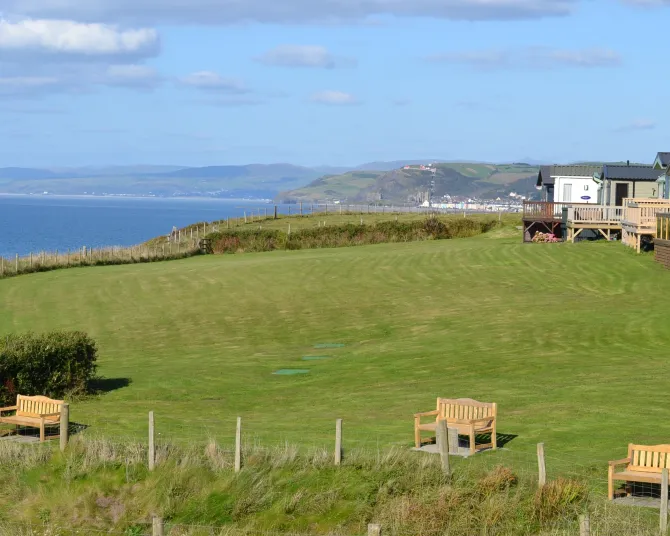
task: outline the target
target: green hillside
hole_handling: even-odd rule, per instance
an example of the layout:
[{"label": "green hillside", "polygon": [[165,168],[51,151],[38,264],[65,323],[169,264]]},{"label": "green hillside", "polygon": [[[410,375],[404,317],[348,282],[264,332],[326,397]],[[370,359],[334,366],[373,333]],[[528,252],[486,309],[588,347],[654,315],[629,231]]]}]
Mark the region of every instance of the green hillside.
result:
[{"label": "green hillside", "polygon": [[[72,418],[94,432],[119,437],[145,437],[147,411],[156,410],[163,438],[201,441],[210,437],[231,441],[236,416],[242,415],[249,434],[271,445],[286,440],[306,445],[329,445],[334,418],[345,418],[348,445],[411,445],[411,413],[432,408],[436,396],[466,396],[500,403],[500,433],[518,435],[507,447],[515,452],[532,452],[537,441],[546,441],[555,453],[585,462],[620,457],[628,441],[667,443],[670,427],[659,415],[658,395],[670,386],[670,366],[663,355],[670,339],[665,303],[639,297],[670,292],[669,275],[648,256],[636,256],[619,244],[564,244],[546,247],[522,245],[519,237],[500,239],[485,235],[479,238],[338,249],[202,257],[167,263],[67,270],[0,280],[0,333],[60,329],[84,329],[100,343],[100,373],[107,378],[108,394],[73,404]],[[273,376],[273,370],[310,369],[305,376]],[[589,330],[578,329],[567,319],[588,318]],[[635,392],[623,405],[611,406],[622,394]],[[318,343],[342,343],[343,348],[317,349]],[[315,355],[329,358],[307,363],[301,358]]]},{"label": "green hillside", "polygon": [[366,202],[382,200],[399,203],[420,201],[425,199],[425,193],[430,190],[432,199],[443,195],[462,196],[497,197],[508,193],[513,190],[520,194],[532,195],[538,171],[537,167],[521,164],[500,165],[467,163],[439,163],[434,165],[435,173],[415,167],[397,169],[390,171],[351,172],[340,175],[325,176],[302,188],[281,193],[277,200],[312,201],[331,201]]}]

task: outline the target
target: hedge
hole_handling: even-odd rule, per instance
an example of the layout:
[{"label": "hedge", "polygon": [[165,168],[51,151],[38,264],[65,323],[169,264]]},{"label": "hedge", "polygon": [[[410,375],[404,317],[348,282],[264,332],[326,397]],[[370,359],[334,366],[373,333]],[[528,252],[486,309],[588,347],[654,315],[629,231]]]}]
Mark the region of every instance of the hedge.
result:
[{"label": "hedge", "polygon": [[89,381],[93,378],[96,370],[97,347],[95,342],[84,333],[60,331],[42,334],[29,333],[20,335],[10,335],[0,338],[0,401],[3,405],[14,403],[18,394],[47,396],[53,398],[62,398],[66,396],[85,392]]},{"label": "hedge", "polygon": [[280,249],[294,250],[318,248],[341,247],[380,243],[459,238],[473,236],[487,232],[500,224],[494,219],[489,220],[457,219],[442,220],[435,218],[408,222],[385,221],[372,225],[362,225],[350,224],[298,229],[290,234],[274,229],[263,230],[259,229],[227,230],[209,234],[212,244],[212,253],[229,253],[272,251]]}]

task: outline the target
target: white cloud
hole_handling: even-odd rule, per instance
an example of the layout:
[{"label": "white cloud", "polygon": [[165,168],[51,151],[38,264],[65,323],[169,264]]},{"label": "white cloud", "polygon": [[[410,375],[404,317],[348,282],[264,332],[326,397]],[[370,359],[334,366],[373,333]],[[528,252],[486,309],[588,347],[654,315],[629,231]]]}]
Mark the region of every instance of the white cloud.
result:
[{"label": "white cloud", "polygon": [[260,56],[256,60],[267,65],[271,65],[285,67],[296,67],[323,68],[330,69],[342,66],[355,66],[356,60],[349,58],[338,58],[334,56],[323,46],[311,45],[280,45]]},{"label": "white cloud", "polygon": [[622,63],[622,59],[619,53],[610,49],[598,48],[576,49],[555,49],[539,47],[528,50],[528,59],[532,62],[541,65],[561,64],[579,67],[597,67],[616,66]]},{"label": "white cloud", "polygon": [[311,97],[311,101],[316,103],[330,105],[353,105],[359,103],[358,99],[352,94],[340,91],[327,90],[315,93]]},{"label": "white cloud", "polygon": [[59,87],[59,80],[54,77],[32,76],[18,76],[16,77],[0,77],[0,93],[3,97],[26,98],[31,98],[43,91]]},{"label": "white cloud", "polygon": [[372,16],[383,15],[429,17],[460,20],[498,20],[535,19],[550,16],[563,16],[570,13],[577,0],[328,0],[94,0],[3,0],[3,7],[6,12],[49,18],[72,18],[79,20],[150,24],[219,24],[252,21],[267,23],[300,23],[311,22],[360,21]]},{"label": "white cloud", "polygon": [[144,65],[130,64],[112,65],[107,68],[104,83],[117,86],[130,87],[149,89],[153,88],[159,84],[162,79],[155,69]]},{"label": "white cloud", "polygon": [[524,47],[524,48],[504,50],[495,49],[483,50],[469,50],[443,53],[427,57],[428,61],[435,62],[463,64],[482,69],[507,68],[511,67],[526,68],[549,68],[561,66],[585,68],[612,67],[620,65],[622,61],[620,54],[610,49],[602,48],[572,49],[558,49],[546,47]]},{"label": "white cloud", "polygon": [[199,71],[183,77],[178,80],[182,85],[208,91],[236,94],[241,94],[250,93],[251,91],[242,80],[236,78],[222,77],[217,73],[209,71]]},{"label": "white cloud", "polygon": [[8,60],[7,53],[42,53],[98,57],[105,56],[145,56],[157,54],[159,46],[159,39],[157,30],[146,28],[121,30],[115,26],[100,24],[85,24],[67,20],[40,20],[26,19],[15,22],[0,19],[0,52],[3,59]]},{"label": "white cloud", "polygon": [[614,129],[615,131],[620,132],[626,132],[637,131],[650,130],[655,129],[657,125],[655,121],[646,119],[637,119],[627,124],[622,125]]}]

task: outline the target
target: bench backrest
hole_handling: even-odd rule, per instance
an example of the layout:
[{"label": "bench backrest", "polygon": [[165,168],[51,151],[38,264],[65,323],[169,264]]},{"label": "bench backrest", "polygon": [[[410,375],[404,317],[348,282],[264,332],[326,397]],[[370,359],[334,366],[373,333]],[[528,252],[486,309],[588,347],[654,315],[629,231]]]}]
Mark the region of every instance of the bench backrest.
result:
[{"label": "bench backrest", "polygon": [[663,468],[670,468],[670,445],[665,444],[661,445],[641,445],[629,444],[628,451],[628,456],[630,460],[628,470],[632,471],[661,473]]},{"label": "bench backrest", "polygon": [[44,396],[33,396],[17,395],[17,416],[32,417],[39,417],[40,415],[47,414],[60,413],[64,401],[58,400],[54,400]]},{"label": "bench backrest", "polygon": [[497,404],[481,402],[467,398],[455,399],[437,398],[437,402],[438,420],[444,419],[448,420],[464,420],[479,419],[489,417],[496,417],[497,413]]}]

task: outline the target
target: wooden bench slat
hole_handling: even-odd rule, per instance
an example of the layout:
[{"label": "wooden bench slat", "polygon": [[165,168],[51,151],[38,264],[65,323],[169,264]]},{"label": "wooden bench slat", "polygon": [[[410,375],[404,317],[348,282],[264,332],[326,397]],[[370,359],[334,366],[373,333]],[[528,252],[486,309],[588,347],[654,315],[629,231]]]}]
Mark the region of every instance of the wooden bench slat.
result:
[{"label": "wooden bench slat", "polygon": [[36,427],[40,429],[40,441],[44,441],[45,437],[44,429],[46,425],[52,426],[60,423],[60,414],[64,401],[51,399],[44,396],[33,396],[17,395],[17,401],[14,415],[0,416],[0,422],[3,423],[19,425],[23,426]]}]

